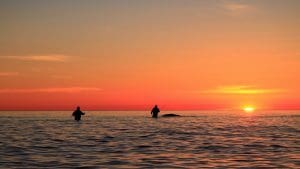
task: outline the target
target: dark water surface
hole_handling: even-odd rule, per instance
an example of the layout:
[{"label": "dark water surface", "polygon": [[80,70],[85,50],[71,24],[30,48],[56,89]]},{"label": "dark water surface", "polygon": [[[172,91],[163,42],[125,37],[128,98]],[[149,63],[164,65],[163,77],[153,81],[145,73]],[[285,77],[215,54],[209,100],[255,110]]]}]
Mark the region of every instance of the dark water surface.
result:
[{"label": "dark water surface", "polygon": [[186,117],[153,119],[147,117],[150,112],[87,112],[82,121],[78,123],[71,118],[71,112],[0,112],[0,168],[7,168],[208,168],[212,167],[218,168],[300,168],[300,112],[272,112],[248,114],[244,113],[214,112],[176,112]]}]

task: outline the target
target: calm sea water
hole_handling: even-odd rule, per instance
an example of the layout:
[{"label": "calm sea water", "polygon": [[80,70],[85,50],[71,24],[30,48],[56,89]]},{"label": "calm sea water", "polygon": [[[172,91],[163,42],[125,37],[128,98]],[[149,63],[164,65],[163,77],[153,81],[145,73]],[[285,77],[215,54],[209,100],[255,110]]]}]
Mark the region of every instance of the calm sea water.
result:
[{"label": "calm sea water", "polygon": [[248,114],[240,112],[177,112],[185,117],[149,119],[149,112],[95,112],[87,112],[80,122],[74,121],[71,116],[71,112],[0,112],[0,168],[208,168],[212,167],[219,168],[300,168],[300,111],[288,112],[265,112]]}]

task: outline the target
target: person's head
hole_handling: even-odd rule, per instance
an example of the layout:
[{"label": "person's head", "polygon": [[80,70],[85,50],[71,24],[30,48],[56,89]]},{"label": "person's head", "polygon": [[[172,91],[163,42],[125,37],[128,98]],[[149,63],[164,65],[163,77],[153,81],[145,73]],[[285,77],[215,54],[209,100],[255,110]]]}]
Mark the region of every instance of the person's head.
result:
[{"label": "person's head", "polygon": [[157,105],[154,106],[157,108]]},{"label": "person's head", "polygon": [[80,106],[77,106],[77,110],[80,110]]}]

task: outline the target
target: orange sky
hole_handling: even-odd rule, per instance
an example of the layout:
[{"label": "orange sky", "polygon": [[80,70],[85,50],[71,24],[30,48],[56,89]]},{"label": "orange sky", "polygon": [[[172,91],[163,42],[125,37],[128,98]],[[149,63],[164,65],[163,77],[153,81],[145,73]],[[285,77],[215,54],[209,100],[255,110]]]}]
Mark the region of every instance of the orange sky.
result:
[{"label": "orange sky", "polygon": [[149,109],[156,103],[163,109],[178,109],[182,110],[199,109],[239,109],[246,105],[251,105],[259,109],[300,109],[300,103],[300,39],[299,0],[265,0],[237,1],[229,0],[195,1],[188,0],[160,1],[75,1],[45,1],[31,0],[25,1],[5,0],[0,2],[0,110],[45,110],[72,109],[79,104],[85,109],[111,110]]}]

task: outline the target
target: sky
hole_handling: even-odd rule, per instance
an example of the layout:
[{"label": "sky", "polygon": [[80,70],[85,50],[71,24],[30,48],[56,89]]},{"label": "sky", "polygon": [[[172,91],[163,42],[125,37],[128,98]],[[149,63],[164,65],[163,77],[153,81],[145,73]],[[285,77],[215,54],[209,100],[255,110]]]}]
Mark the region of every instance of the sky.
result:
[{"label": "sky", "polygon": [[258,109],[300,109],[300,18],[300,0],[155,0],[25,0],[0,0],[0,110],[70,110],[78,105],[87,110],[149,110],[155,103],[163,110],[218,110],[239,109],[246,106],[252,106]]}]

